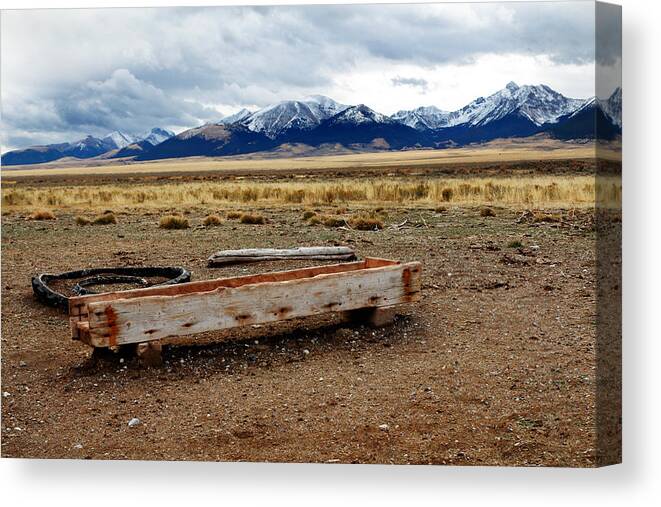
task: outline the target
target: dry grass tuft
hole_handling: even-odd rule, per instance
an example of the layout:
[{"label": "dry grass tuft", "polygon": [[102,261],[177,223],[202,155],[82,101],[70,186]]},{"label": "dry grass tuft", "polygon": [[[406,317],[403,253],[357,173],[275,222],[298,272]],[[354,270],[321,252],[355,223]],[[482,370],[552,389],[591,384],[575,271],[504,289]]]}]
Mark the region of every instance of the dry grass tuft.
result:
[{"label": "dry grass tuft", "polygon": [[239,219],[240,223],[245,224],[265,224],[266,220],[261,214],[255,213],[242,213]]},{"label": "dry grass tuft", "polygon": [[553,223],[561,222],[562,218],[560,214],[554,214],[539,212],[535,212],[533,215],[533,223],[540,223],[544,222]]},{"label": "dry grass tuft", "polygon": [[228,211],[226,214],[227,219],[238,219],[241,217],[242,213],[237,211]]},{"label": "dry grass tuft", "polygon": [[75,223],[80,226],[84,226],[89,225],[91,224],[91,220],[85,217],[81,216],[77,216],[75,219]]},{"label": "dry grass tuft", "polygon": [[159,222],[159,227],[165,229],[185,229],[189,228],[189,220],[180,215],[168,215],[162,217]]},{"label": "dry grass tuft", "polygon": [[353,228],[358,230],[371,231],[383,229],[384,224],[382,220],[374,216],[370,215],[363,214],[359,214],[354,216],[349,219],[349,225]]},{"label": "dry grass tuft", "polygon": [[513,240],[509,242],[508,241],[507,247],[510,248],[519,248],[523,247],[523,243],[519,240]]},{"label": "dry grass tuft", "polygon": [[310,210],[306,210],[303,214],[303,220],[308,220],[317,215],[318,214],[314,211]]},{"label": "dry grass tuft", "polygon": [[212,214],[214,215],[209,215],[204,219],[203,224],[203,225],[207,227],[210,226],[217,226],[222,224],[222,220],[218,215]]},{"label": "dry grass tuft", "polygon": [[56,217],[51,211],[47,210],[35,210],[29,217],[30,220],[54,220],[57,218]]},{"label": "dry grass tuft", "polygon": [[480,216],[483,217],[495,217],[496,215],[495,211],[491,208],[487,207],[484,207],[480,209]]},{"label": "dry grass tuft", "polygon": [[447,212],[447,207],[443,206],[438,206],[434,209],[435,213],[443,213]]},{"label": "dry grass tuft", "polygon": [[328,227],[340,227],[346,225],[346,220],[344,217],[331,215],[316,215],[310,219],[310,225],[316,225],[320,224]]},{"label": "dry grass tuft", "polygon": [[94,225],[101,225],[116,224],[117,222],[115,215],[111,212],[106,211],[106,212],[102,214],[97,216],[90,222]]}]

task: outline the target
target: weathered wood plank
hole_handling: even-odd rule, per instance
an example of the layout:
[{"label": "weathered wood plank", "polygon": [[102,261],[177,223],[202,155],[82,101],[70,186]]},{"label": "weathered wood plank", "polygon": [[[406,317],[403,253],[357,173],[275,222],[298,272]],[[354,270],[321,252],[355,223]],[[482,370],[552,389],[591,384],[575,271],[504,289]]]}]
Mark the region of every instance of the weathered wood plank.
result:
[{"label": "weathered wood plank", "polygon": [[[198,292],[210,291],[220,287],[237,287],[245,285],[266,282],[282,281],[313,277],[319,275],[365,269],[372,259],[368,258],[361,261],[328,265],[258,274],[199,281],[165,286],[159,286],[135,289],[117,292],[71,297],[69,301],[69,315],[87,314],[87,305],[93,302],[135,298],[156,295],[175,295]],[[390,264],[399,264],[395,261],[386,261]]]},{"label": "weathered wood plank", "polygon": [[89,322],[87,321],[70,321],[72,329],[72,335],[76,341],[78,340],[93,346],[90,339]]},{"label": "weathered wood plank", "polygon": [[380,258],[365,257],[364,261],[365,263],[364,268],[368,269],[373,268],[387,266],[400,264],[400,262],[398,261]]},{"label": "weathered wood plank", "polygon": [[372,327],[382,327],[390,324],[394,321],[395,315],[395,307],[390,306],[388,307],[366,308],[361,308],[345,312],[345,318],[352,322],[366,324]]},{"label": "weathered wood plank", "polygon": [[158,340],[143,343],[139,343],[136,348],[136,354],[141,362],[145,365],[155,367],[163,364],[162,353],[162,343]]},{"label": "weathered wood plank", "polygon": [[304,247],[285,249],[261,248],[219,251],[211,255],[208,259],[208,264],[210,267],[221,266],[231,264],[257,262],[272,260],[328,260],[347,261],[356,259],[355,251],[351,248],[346,246],[339,246],[329,247],[323,246],[321,247]]},{"label": "weathered wood plank", "polygon": [[[361,261],[304,268],[267,273],[193,282],[168,286],[159,286],[118,292],[72,297],[69,302],[69,311],[72,334],[71,335],[74,340],[88,341],[90,336],[82,336],[76,326],[75,322],[88,320],[88,304],[100,301],[109,301],[159,295],[165,296],[208,291],[214,290],[219,287],[237,287],[249,284],[290,280],[313,277],[323,274],[353,271],[366,268],[373,259],[367,258]],[[385,261],[389,265],[399,264],[395,261]]]},{"label": "weathered wood plank", "polygon": [[110,346],[128,343],[135,343],[176,336],[181,336],[251,324],[273,322],[297,317],[369,307],[390,306],[419,299],[421,264],[413,263],[315,275],[307,278],[297,278],[284,281],[277,280],[235,286],[219,286],[212,291],[167,295],[152,295],[138,298],[91,302],[89,307],[90,341],[96,346]]}]

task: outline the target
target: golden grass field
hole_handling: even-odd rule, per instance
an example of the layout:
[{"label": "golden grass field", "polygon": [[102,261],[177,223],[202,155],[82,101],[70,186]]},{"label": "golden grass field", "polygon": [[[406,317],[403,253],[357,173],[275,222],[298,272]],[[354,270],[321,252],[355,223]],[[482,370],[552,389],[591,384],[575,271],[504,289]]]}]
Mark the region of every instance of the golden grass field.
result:
[{"label": "golden grass field", "polygon": [[28,187],[6,187],[2,189],[2,204],[5,209],[43,208],[56,209],[89,209],[113,207],[142,207],[157,208],[211,206],[234,204],[253,205],[284,205],[295,204],[318,205],[341,204],[369,204],[375,206],[390,203],[414,205],[446,204],[467,205],[499,205],[513,207],[593,207],[598,193],[602,202],[618,208],[621,202],[621,182],[617,177],[601,178],[587,175],[575,176],[551,176],[484,178],[421,178],[325,179],[310,181],[281,180],[273,182],[262,181],[226,182],[222,181],[151,184],[146,183]]},{"label": "golden grass field", "polygon": [[[616,175],[595,177],[594,172],[580,170],[580,164],[594,164],[595,145],[539,139],[496,141],[481,146],[436,150],[423,150],[280,158],[268,158],[268,154],[217,158],[189,158],[150,162],[110,161],[96,160],[44,164],[28,169],[6,169],[2,171],[2,210],[129,208],[134,207],[158,208],[236,205],[254,206],[321,205],[348,204],[373,207],[386,204],[425,205],[495,205],[519,208],[561,208],[594,206],[595,200],[607,207],[621,207],[621,180]],[[480,168],[491,165],[499,167],[494,173]],[[609,153],[616,160],[618,152],[612,149]]]}]

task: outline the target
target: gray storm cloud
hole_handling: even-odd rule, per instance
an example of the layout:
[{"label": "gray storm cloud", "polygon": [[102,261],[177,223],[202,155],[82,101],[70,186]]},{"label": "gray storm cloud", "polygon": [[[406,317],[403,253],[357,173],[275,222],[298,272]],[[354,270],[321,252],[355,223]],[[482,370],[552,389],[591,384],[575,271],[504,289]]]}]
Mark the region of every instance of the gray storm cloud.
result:
[{"label": "gray storm cloud", "polygon": [[390,80],[394,86],[408,86],[417,87],[426,92],[428,85],[428,81],[424,79],[420,78],[408,77],[402,77],[398,76]]},{"label": "gray storm cloud", "polygon": [[65,124],[83,127],[88,129],[123,130],[130,132],[137,132],[145,130],[145,125],[155,125],[160,123],[184,125],[194,123],[201,119],[210,121],[218,116],[216,111],[198,104],[170,97],[161,89],[138,79],[128,69],[118,69],[105,81],[91,81],[80,87],[68,96],[59,96],[54,99],[54,106],[58,116],[64,120]]},{"label": "gray storm cloud", "polygon": [[[590,2],[480,4],[315,6],[4,11],[2,17],[2,64],[3,147],[67,140],[79,135],[119,129],[136,134],[156,126],[182,129],[222,117],[216,106],[259,107],[284,98],[296,98],[309,93],[323,93],[341,75],[363,68],[403,64],[424,69],[446,64],[473,65],[480,56],[494,54],[544,55],[554,65],[591,63],[594,59],[594,4]],[[425,88],[428,84],[421,77],[393,77],[392,86]]]}]

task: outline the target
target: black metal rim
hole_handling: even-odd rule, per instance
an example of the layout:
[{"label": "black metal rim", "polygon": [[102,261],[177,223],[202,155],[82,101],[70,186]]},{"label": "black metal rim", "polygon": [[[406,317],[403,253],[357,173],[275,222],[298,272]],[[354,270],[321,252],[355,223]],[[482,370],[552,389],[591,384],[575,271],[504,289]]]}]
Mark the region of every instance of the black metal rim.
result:
[{"label": "black metal rim", "polygon": [[140,287],[145,287],[149,285],[149,283],[145,278],[131,275],[99,275],[86,278],[75,284],[72,288],[73,292],[78,295],[82,295],[97,294],[98,292],[88,288],[92,286],[122,283],[127,284],[133,284]]},{"label": "black metal rim", "polygon": [[[94,279],[117,277],[127,277],[142,280],[146,283],[145,277],[164,277],[169,279],[152,286],[170,285],[189,282],[192,274],[183,267],[165,267],[151,266],[149,267],[115,267],[93,268],[71,271],[55,274],[42,273],[32,278],[32,285],[33,291],[38,300],[47,305],[63,309],[68,312],[68,297],[52,289],[49,284],[55,280],[86,279],[76,284],[85,292],[84,285],[81,286],[81,282],[92,280],[88,285],[96,285],[100,283],[94,283]],[[93,293],[87,290],[87,294]],[[124,282],[129,279],[124,278]]]}]

